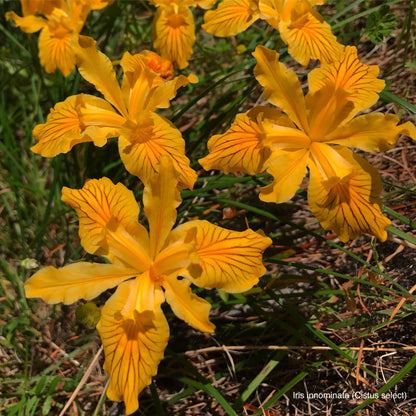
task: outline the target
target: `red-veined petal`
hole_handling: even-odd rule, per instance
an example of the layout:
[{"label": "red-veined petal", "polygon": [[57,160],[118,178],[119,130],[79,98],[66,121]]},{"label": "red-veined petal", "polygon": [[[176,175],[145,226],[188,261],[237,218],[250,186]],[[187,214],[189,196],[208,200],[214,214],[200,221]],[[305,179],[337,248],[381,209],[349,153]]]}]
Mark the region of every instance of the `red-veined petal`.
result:
[{"label": "red-veined petal", "polygon": [[64,187],[62,191],[62,200],[76,210],[80,222],[79,232],[81,243],[87,252],[114,256],[136,270],[138,274],[150,267],[148,234],[144,227],[137,222],[139,208],[132,192],[119,182],[116,186],[107,178],[88,180],[82,189],[77,190]]},{"label": "red-veined petal", "polygon": [[214,169],[222,170],[226,174],[230,172],[244,172],[252,175],[260,173],[264,170],[264,164],[270,152],[263,144],[263,140],[266,135],[263,125],[268,121],[272,122],[281,117],[282,115],[278,110],[267,107],[261,107],[259,106],[243,114],[238,114],[230,129],[223,134],[212,136],[208,142],[208,148],[210,153],[199,161],[205,170]]},{"label": "red-veined petal", "polygon": [[320,222],[325,229],[334,230],[341,241],[346,242],[357,237],[361,234],[368,234],[376,236],[380,241],[385,241],[387,237],[386,229],[392,222],[382,215],[380,195],[382,188],[380,177],[376,169],[372,167],[369,163],[348,149],[336,146],[334,149],[353,166],[352,172],[348,175],[337,180],[333,178],[325,179],[322,175],[320,169],[316,167],[315,163],[311,162],[309,166],[310,170],[310,182],[308,192],[308,199],[312,212]]},{"label": "red-veined petal", "polygon": [[196,178],[196,174],[189,166],[189,160],[185,155],[185,143],[178,129],[164,117],[154,113],[140,113],[135,121],[129,121],[123,126],[119,140],[119,148],[120,156],[128,171],[137,176],[146,184],[159,172],[158,163],[163,155],[169,156],[172,160],[175,171],[178,178],[180,187],[192,189]]},{"label": "red-veined petal", "polygon": [[[68,30],[64,27],[60,28],[53,32],[48,26],[45,26],[42,30],[39,39],[39,56],[42,65],[48,73],[53,73],[58,68],[64,76],[68,76],[75,66],[75,54],[72,48],[71,43],[73,36],[73,32]],[[59,29],[59,35],[55,33]]]},{"label": "red-veined petal", "polygon": [[231,292],[242,292],[247,290],[257,283],[259,278],[264,274],[266,270],[262,263],[262,253],[271,243],[270,239],[259,232],[255,232],[249,229],[241,232],[233,231],[216,226],[206,221],[197,220],[188,222],[176,228],[172,233],[171,238],[179,238],[191,228],[196,226],[197,232],[195,238],[196,250],[200,259],[198,267],[190,269],[186,275],[195,285],[206,288],[219,288]]},{"label": "red-veined petal", "polygon": [[341,87],[347,91],[349,95],[349,100],[354,103],[354,110],[350,117],[352,117],[360,111],[368,108],[374,104],[379,98],[378,93],[384,88],[385,84],[384,80],[377,79],[379,72],[379,67],[376,65],[366,65],[360,62],[357,56],[357,49],[351,46],[347,46],[340,60],[330,63],[322,63],[321,67],[315,69],[308,74],[309,88],[309,93],[312,94],[318,90],[324,88],[325,84],[332,83],[337,88]]},{"label": "red-veined petal", "polygon": [[318,59],[322,62],[331,62],[338,59],[341,55],[344,47],[338,43],[336,37],[332,34],[330,25],[326,23],[318,12],[312,9],[310,4],[305,0],[296,2],[291,11],[289,20],[281,16],[278,27],[282,39],[288,46],[288,52],[293,58],[303,65],[307,65],[310,59]]},{"label": "red-veined petal", "polygon": [[216,10],[206,12],[204,18],[204,23],[202,27],[204,30],[213,35],[223,37],[232,36],[244,31],[259,18],[259,12],[257,2],[253,0],[223,0],[218,6]]},{"label": "red-veined petal", "polygon": [[135,281],[122,283],[113,296],[107,301],[102,310],[101,318],[97,326],[102,342],[105,354],[104,370],[111,376],[107,394],[111,401],[124,401],[126,406],[126,413],[130,414],[138,409],[138,395],[151,381],[152,376],[156,375],[158,364],[162,360],[169,336],[169,328],[165,317],[160,307],[160,303],[155,303],[154,308],[140,313],[136,311],[133,318],[124,318],[121,312],[125,306],[125,302],[132,290]]},{"label": "red-veined petal", "polygon": [[[55,105],[48,116],[46,123],[37,125],[33,131],[33,135],[38,142],[31,149],[33,152],[38,153],[45,157],[53,157],[60,153],[66,153],[70,151],[74,145],[85,142],[94,142],[95,145],[100,147],[106,144],[108,138],[118,135],[120,128],[116,126],[125,121],[116,114],[110,104],[99,98],[88,95],[80,94],[78,95],[69,97],[64,101]],[[83,110],[85,114],[84,126],[80,119]]]},{"label": "red-veined petal", "polygon": [[161,6],[157,11],[153,23],[153,46],[160,54],[164,58],[168,59],[181,70],[188,66],[188,61],[193,52],[192,48],[195,41],[195,27],[192,12],[186,7],[179,6],[175,5]]}]

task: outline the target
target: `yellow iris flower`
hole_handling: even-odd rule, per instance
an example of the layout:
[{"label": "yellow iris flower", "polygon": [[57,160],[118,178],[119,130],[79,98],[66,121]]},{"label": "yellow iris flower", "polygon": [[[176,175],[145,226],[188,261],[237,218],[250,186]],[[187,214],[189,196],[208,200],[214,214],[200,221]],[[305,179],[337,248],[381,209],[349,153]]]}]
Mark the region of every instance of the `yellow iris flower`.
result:
[{"label": "yellow iris flower", "polygon": [[75,54],[71,44],[72,39],[81,32],[88,14],[92,10],[97,10],[102,9],[113,2],[113,0],[21,0],[23,18],[12,12],[6,13],[6,19],[12,19],[20,29],[27,33],[33,33],[41,30],[39,41],[39,56],[41,64],[48,73],[52,73],[58,68],[64,76],[68,76],[75,66]]},{"label": "yellow iris flower", "polygon": [[322,17],[313,7],[318,4],[324,4],[326,0],[223,0],[216,10],[206,12],[202,28],[213,35],[223,37],[235,35],[245,30],[258,19],[263,19],[280,32],[280,37],[288,46],[288,52],[296,60],[303,65],[307,65],[310,59],[318,59],[322,62],[327,63],[339,59],[344,47],[338,43],[329,26]]},{"label": "yellow iris flower", "polygon": [[376,152],[390,149],[402,133],[416,140],[416,128],[410,121],[398,126],[399,120],[395,115],[374,113],[356,116],[358,112],[366,109],[377,101],[378,93],[384,88],[384,81],[377,79],[379,70],[377,66],[368,66],[358,61],[356,47],[347,47],[341,59],[331,64],[325,64],[309,73],[309,92],[305,97],[295,72],[278,61],[279,54],[259,45],[253,54],[258,61],[253,73],[264,88],[264,97],[272,104],[282,109],[258,106],[244,114],[239,114],[229,130],[225,134],[213,136],[208,143],[210,154],[199,161],[205,169],[220,169],[226,173],[240,171],[257,175],[265,170],[275,178],[269,186],[261,188],[260,199],[269,202],[282,203],[292,198],[309,169],[310,179],[308,198],[311,210],[325,229],[333,229],[341,240],[345,242],[363,233],[371,234],[383,241],[387,238],[386,228],[390,225],[390,221],[382,215],[380,195],[382,188],[379,174],[369,163],[347,148],[358,148],[362,150]]},{"label": "yellow iris flower", "polygon": [[191,6],[198,6],[206,9],[211,7],[215,4],[215,0],[149,0],[150,3],[158,7],[153,23],[153,45],[156,51],[158,51],[162,57],[171,61],[180,69],[182,69],[188,66],[188,62],[193,52],[192,48],[195,42],[195,26],[192,13],[189,8]]},{"label": "yellow iris flower", "polygon": [[220,288],[229,292],[241,292],[250,289],[266,271],[262,263],[262,253],[271,243],[271,239],[249,229],[242,232],[231,231],[200,220],[189,221],[171,230],[176,220],[176,209],[181,200],[177,184],[176,173],[171,160],[167,155],[160,159],[160,173],[146,185],[143,196],[144,211],[149,222],[149,232],[137,221],[139,209],[132,192],[120,184],[115,185],[107,178],[88,181],[80,191],[63,187],[62,200],[72,206],[78,214],[81,243],[87,252],[105,256],[112,264],[77,262],[58,269],[50,266],[40,270],[24,284],[27,297],[40,297],[50,303],[62,302],[68,305],[80,299],[93,299],[105,290],[119,286],[103,307],[100,320],[97,326],[105,351],[104,369],[111,375],[107,395],[112,400],[125,402],[127,414],[133,413],[138,407],[138,395],[151,381],[163,356],[169,337],[169,327],[160,305],[166,300],[178,317],[200,331],[212,333],[216,327],[209,320],[210,304],[192,292],[190,284],[205,288]]},{"label": "yellow iris flower", "polygon": [[103,94],[105,99],[85,94],[75,95],[56,105],[51,111],[45,124],[36,125],[33,134],[38,143],[32,147],[32,151],[46,157],[52,157],[60,153],[66,153],[75,145],[82,142],[91,142],[100,147],[106,144],[108,138],[119,137],[118,143],[120,156],[127,170],[146,183],[157,170],[157,165],[161,155],[169,155],[173,159],[175,168],[180,172],[180,187],[192,188],[197,175],[189,166],[189,161],[185,154],[185,143],[178,129],[168,120],[154,111],[158,108],[168,108],[178,89],[197,79],[194,75],[173,78],[173,69],[171,63],[163,60],[154,52],[149,52],[133,55],[126,52],[120,60],[124,73],[121,89],[111,62],[103,53],[97,51],[95,41],[88,37],[79,36],[74,40],[73,45],[79,70],[82,76],[91,83]]}]

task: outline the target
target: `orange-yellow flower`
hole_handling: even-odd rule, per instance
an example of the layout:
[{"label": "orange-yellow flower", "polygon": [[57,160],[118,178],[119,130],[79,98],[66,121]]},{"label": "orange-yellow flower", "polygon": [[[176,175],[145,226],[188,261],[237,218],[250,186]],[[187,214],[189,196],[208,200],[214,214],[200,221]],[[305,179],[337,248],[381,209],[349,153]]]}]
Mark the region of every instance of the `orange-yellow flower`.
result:
[{"label": "orange-yellow flower", "polygon": [[200,331],[212,333],[216,327],[209,320],[210,304],[192,292],[191,284],[205,288],[220,288],[229,292],[241,292],[250,289],[265,271],[262,261],[262,252],[271,244],[271,240],[262,234],[249,229],[242,232],[231,231],[200,220],[190,221],[171,230],[176,220],[176,209],[181,201],[174,167],[169,157],[165,156],[161,158],[160,173],[149,182],[144,191],[143,198],[144,209],[149,225],[149,233],[137,220],[139,208],[132,193],[121,184],[114,185],[109,179],[89,180],[80,191],[63,187],[62,200],[72,206],[77,212],[80,224],[79,231],[81,242],[87,252],[105,256],[112,264],[77,262],[58,269],[50,266],[40,270],[25,283],[26,296],[39,297],[50,303],[62,302],[68,304],[81,299],[92,299],[104,291],[119,286],[115,292],[102,309],[101,318],[97,326],[105,351],[104,369],[111,375],[107,394],[110,399],[125,402],[127,414],[133,413],[138,407],[138,395],[151,381],[151,377],[155,375],[169,338],[169,327],[160,305],[166,300],[178,317]]},{"label": "orange-yellow flower", "polygon": [[71,43],[73,37],[80,33],[83,27],[88,14],[92,10],[102,9],[113,2],[115,0],[21,0],[23,18],[12,12],[6,13],[6,19],[12,19],[21,30],[28,33],[33,33],[41,30],[39,41],[39,53],[40,61],[46,72],[52,73],[58,68],[66,77],[75,68],[75,54],[72,48]]},{"label": "orange-yellow flower", "polygon": [[206,9],[214,6],[215,0],[150,0],[148,1],[158,7],[153,23],[153,45],[156,51],[158,51],[162,57],[171,61],[180,69],[182,69],[188,66],[188,61],[192,54],[195,41],[195,26],[192,13],[189,8],[191,6],[198,6]]},{"label": "orange-yellow flower", "polygon": [[205,169],[220,169],[227,173],[241,171],[251,174],[258,174],[265,170],[275,178],[271,184],[261,189],[260,197],[263,201],[281,203],[293,197],[309,168],[310,176],[308,199],[313,213],[325,229],[333,229],[344,242],[354,238],[363,233],[371,234],[383,241],[387,238],[386,228],[390,225],[390,221],[382,215],[380,195],[382,188],[379,174],[369,163],[348,148],[358,148],[365,151],[382,151],[391,148],[402,133],[416,140],[416,128],[410,121],[398,126],[399,120],[395,115],[374,113],[356,116],[359,111],[366,109],[377,101],[378,94],[384,87],[384,81],[377,79],[379,68],[365,65],[358,61],[356,47],[348,47],[340,60],[313,70],[309,75],[309,93],[304,97],[299,80],[294,72],[278,61],[279,54],[259,45],[254,54],[258,62],[253,73],[264,88],[264,97],[272,104],[281,108],[256,107],[244,114],[239,114],[229,130],[225,134],[213,136],[208,143],[210,154],[199,161]]},{"label": "orange-yellow flower", "polygon": [[69,97],[64,102],[58,103],[48,116],[46,123],[36,126],[33,133],[37,143],[31,150],[47,157],[52,157],[60,153],[66,153],[76,144],[84,142],[92,142],[97,146],[104,146],[110,137],[120,137],[118,141],[120,156],[128,171],[146,183],[157,170],[157,165],[161,155],[167,154],[173,159],[175,167],[180,174],[180,187],[192,188],[197,175],[189,166],[189,161],[185,154],[185,143],[179,131],[164,117],[155,112],[157,108],[168,108],[178,89],[197,78],[192,75],[173,78],[173,69],[171,63],[163,60],[155,52],[145,52],[131,56],[127,51],[121,59],[121,65],[124,71],[124,77],[120,88],[112,64],[108,58],[96,49],[96,43],[91,38],[78,36],[73,43],[78,67],[82,76],[91,83],[103,94],[105,99],[85,94],[81,94]]},{"label": "orange-yellow flower", "polygon": [[330,26],[324,21],[322,17],[312,6],[319,4],[324,4],[326,0],[223,0],[216,10],[206,12],[203,27],[207,32],[217,36],[225,37],[237,34],[245,30],[258,19],[265,20],[280,32],[281,39],[288,45],[288,52],[296,60],[303,65],[307,65],[310,59],[318,59],[325,63],[331,62],[340,58],[343,48],[337,41],[331,30]]}]

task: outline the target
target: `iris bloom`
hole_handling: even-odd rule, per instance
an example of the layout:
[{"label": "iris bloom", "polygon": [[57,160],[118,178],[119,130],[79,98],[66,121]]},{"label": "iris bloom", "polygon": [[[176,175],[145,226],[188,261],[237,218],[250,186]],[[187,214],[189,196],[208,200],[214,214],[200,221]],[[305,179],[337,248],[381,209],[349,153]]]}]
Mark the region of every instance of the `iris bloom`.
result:
[{"label": "iris bloom", "polygon": [[188,61],[193,53],[192,48],[195,42],[195,26],[192,13],[189,8],[191,6],[199,6],[205,9],[212,7],[215,3],[215,0],[149,0],[150,3],[158,7],[153,23],[153,45],[156,51],[158,51],[162,57],[171,61],[180,69],[182,69],[188,66]]},{"label": "iris bloom", "polygon": [[105,359],[104,369],[111,375],[107,395],[112,400],[125,402],[128,415],[138,409],[138,395],[151,381],[151,377],[155,375],[169,338],[169,327],[160,305],[166,300],[178,317],[200,331],[212,333],[215,328],[209,319],[210,304],[192,292],[190,284],[209,289],[220,288],[229,292],[241,292],[250,289],[265,271],[262,261],[262,252],[271,244],[271,240],[262,234],[249,229],[242,232],[231,231],[214,225],[206,221],[194,220],[172,229],[176,219],[176,208],[181,202],[175,171],[169,157],[165,156],[161,158],[160,172],[145,188],[143,196],[144,209],[149,225],[149,233],[137,220],[139,209],[132,193],[121,184],[114,185],[109,179],[89,180],[80,191],[63,187],[62,199],[76,210],[80,221],[79,230],[82,245],[88,253],[105,256],[112,264],[79,262],[70,264],[58,269],[50,266],[40,270],[25,283],[26,296],[39,297],[50,303],[62,302],[68,305],[80,299],[93,299],[105,290],[119,286],[103,307],[100,320],[97,326],[104,347]]},{"label": "iris bloom", "polygon": [[92,10],[102,9],[113,2],[113,0],[21,0],[23,18],[12,12],[6,13],[6,19],[12,19],[20,29],[27,33],[33,33],[41,30],[39,41],[39,57],[42,65],[48,73],[52,73],[58,68],[66,77],[75,68],[75,54],[70,43],[74,37],[81,32],[88,14]]},{"label": "iris bloom", "polygon": [[223,0],[216,10],[206,12],[202,28],[213,35],[223,37],[235,35],[245,30],[258,19],[263,19],[280,32],[280,37],[288,46],[288,52],[296,60],[303,65],[307,65],[310,59],[318,59],[322,62],[327,63],[340,58],[344,47],[337,42],[336,37],[332,34],[330,26],[324,21],[322,17],[312,6],[319,4],[324,4],[326,0]]},{"label": "iris bloom", "polygon": [[333,229],[344,243],[363,233],[371,234],[383,241],[387,238],[386,228],[390,225],[390,221],[382,215],[380,195],[382,188],[379,174],[369,163],[348,148],[354,148],[376,152],[390,149],[402,133],[416,140],[416,128],[410,121],[398,126],[399,120],[395,115],[374,113],[356,116],[359,111],[366,109],[377,101],[378,93],[384,88],[384,81],[377,79],[379,67],[365,65],[358,61],[356,47],[347,47],[341,60],[314,70],[309,74],[309,93],[304,97],[299,80],[294,72],[278,61],[279,54],[259,45],[254,54],[258,62],[253,73],[264,88],[264,97],[272,104],[281,108],[256,107],[244,114],[239,114],[229,130],[225,134],[213,136],[208,143],[210,154],[199,161],[205,169],[220,169],[227,173],[241,171],[251,174],[258,174],[265,170],[275,178],[269,186],[261,188],[260,199],[269,202],[282,203],[292,198],[309,168],[310,176],[308,199],[312,211],[325,229]]},{"label": "iris bloom", "polygon": [[168,108],[179,87],[187,85],[190,81],[195,82],[196,76],[180,76],[173,79],[173,69],[171,63],[163,60],[155,53],[150,52],[133,55],[126,52],[121,59],[121,65],[124,71],[124,77],[120,88],[112,64],[108,58],[96,49],[95,41],[87,37],[79,36],[73,44],[80,73],[86,80],[90,82],[103,94],[105,99],[90,95],[82,94],[69,97],[64,102],[58,103],[48,116],[46,123],[35,127],[33,134],[38,143],[31,150],[49,158],[69,151],[74,145],[84,142],[92,142],[97,146],[104,146],[110,137],[120,137],[118,142],[120,156],[128,171],[145,182],[156,172],[158,161],[161,155],[169,155],[173,159],[175,168],[180,172],[180,186],[192,188],[197,175],[189,166],[189,161],[185,154],[185,143],[178,129],[164,117],[154,112],[158,108]]}]

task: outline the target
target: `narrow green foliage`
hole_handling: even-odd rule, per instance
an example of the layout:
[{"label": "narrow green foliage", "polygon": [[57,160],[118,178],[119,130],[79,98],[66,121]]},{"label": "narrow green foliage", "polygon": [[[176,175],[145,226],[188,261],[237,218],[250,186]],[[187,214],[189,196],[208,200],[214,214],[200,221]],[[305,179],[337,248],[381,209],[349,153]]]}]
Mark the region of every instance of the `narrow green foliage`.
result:
[{"label": "narrow green foliage", "polygon": [[366,27],[362,34],[368,36],[371,42],[375,44],[379,44],[383,42],[386,37],[390,37],[392,31],[396,26],[397,22],[394,14],[391,14],[389,5],[383,4],[378,10],[373,13],[369,15],[366,21]]}]

